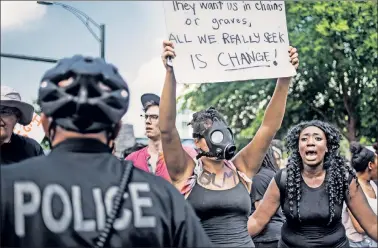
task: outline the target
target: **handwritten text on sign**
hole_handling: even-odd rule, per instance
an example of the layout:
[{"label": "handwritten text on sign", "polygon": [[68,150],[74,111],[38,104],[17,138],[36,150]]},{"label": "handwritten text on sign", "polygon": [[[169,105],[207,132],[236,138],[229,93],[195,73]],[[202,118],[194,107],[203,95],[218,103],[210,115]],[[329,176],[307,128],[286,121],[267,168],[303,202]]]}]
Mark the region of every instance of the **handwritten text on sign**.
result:
[{"label": "handwritten text on sign", "polygon": [[35,140],[40,144],[45,136],[45,133],[43,129],[41,121],[41,117],[38,114],[34,113],[32,121],[29,125],[25,126],[18,124],[16,125],[14,129],[14,133],[31,138]]},{"label": "handwritten text on sign", "polygon": [[290,64],[288,50],[289,45],[286,22],[285,7],[284,1],[166,1],[164,5],[169,40],[174,42],[177,56],[173,61],[177,79],[179,83],[192,83],[238,81],[255,79],[286,77],[295,75],[295,68]]}]

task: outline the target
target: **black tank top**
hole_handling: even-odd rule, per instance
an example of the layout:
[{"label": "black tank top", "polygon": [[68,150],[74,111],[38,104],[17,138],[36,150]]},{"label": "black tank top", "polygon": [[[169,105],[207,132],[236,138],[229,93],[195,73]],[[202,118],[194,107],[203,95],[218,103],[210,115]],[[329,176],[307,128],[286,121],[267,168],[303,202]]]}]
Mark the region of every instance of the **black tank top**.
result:
[{"label": "black tank top", "polygon": [[212,241],[217,247],[254,247],[253,241],[248,233],[247,224],[251,209],[251,203],[248,191],[242,182],[240,181],[235,187],[227,190],[209,190],[196,183],[187,199],[191,204],[200,220],[205,231]]},{"label": "black tank top", "polygon": [[[274,177],[277,185],[280,185],[281,200],[281,204],[284,214],[286,217],[286,221],[282,227],[281,234],[280,247],[284,248],[291,247],[327,247],[340,248],[349,247],[344,227],[342,223],[342,205],[335,204],[335,215],[332,222],[328,226],[329,218],[329,200],[326,188],[325,179],[322,185],[317,188],[312,188],[307,185],[302,178],[301,183],[301,195],[300,206],[301,222],[297,219],[293,219],[290,214],[289,206],[289,202],[287,198],[287,194],[282,187],[281,176],[283,170],[279,170]],[[294,213],[298,212],[294,203]]]}]

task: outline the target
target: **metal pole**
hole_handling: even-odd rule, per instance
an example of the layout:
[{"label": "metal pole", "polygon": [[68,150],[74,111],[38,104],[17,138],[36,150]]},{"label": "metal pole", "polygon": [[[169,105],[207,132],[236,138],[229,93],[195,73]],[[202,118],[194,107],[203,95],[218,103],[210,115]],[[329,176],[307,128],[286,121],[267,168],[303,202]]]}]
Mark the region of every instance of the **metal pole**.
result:
[{"label": "metal pole", "polygon": [[34,61],[42,62],[53,63],[57,63],[58,61],[57,59],[47,58],[33,56],[19,55],[15,54],[1,53],[1,57],[17,59],[23,60]]},{"label": "metal pole", "polygon": [[100,52],[101,58],[105,59],[105,26],[106,25],[102,24],[100,26],[101,35],[100,46]]},{"label": "metal pole", "polygon": [[[100,25],[97,23],[85,13],[69,5],[57,2],[49,1],[37,1],[37,4],[45,5],[49,6],[54,5],[59,6],[72,13],[73,14],[84,24],[94,37],[100,44],[100,57],[104,59],[105,59],[105,25],[103,24]],[[89,25],[90,22],[92,24],[100,30],[100,38],[97,36]]]}]

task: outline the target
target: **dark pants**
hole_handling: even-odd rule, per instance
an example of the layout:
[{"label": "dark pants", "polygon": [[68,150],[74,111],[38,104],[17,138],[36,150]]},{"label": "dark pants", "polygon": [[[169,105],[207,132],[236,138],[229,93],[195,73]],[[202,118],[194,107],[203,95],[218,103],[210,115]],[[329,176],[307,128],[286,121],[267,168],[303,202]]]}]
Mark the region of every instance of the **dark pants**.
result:
[{"label": "dark pants", "polygon": [[278,246],[278,241],[273,241],[269,242],[254,242],[256,248],[277,248]]}]

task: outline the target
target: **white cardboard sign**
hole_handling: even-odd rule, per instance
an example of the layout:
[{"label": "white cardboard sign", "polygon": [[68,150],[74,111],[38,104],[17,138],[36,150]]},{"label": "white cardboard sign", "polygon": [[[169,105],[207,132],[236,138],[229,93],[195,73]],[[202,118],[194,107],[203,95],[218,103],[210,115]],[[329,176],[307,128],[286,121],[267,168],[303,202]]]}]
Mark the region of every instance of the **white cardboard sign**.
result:
[{"label": "white cardboard sign", "polygon": [[17,123],[13,131],[16,135],[17,134],[31,138],[35,140],[40,144],[45,136],[45,133],[43,129],[41,121],[41,117],[37,114],[35,113],[34,112],[32,121],[29,125],[25,126],[18,124]]},{"label": "white cardboard sign", "polygon": [[174,43],[177,57],[172,61],[178,83],[203,83],[241,81],[253,79],[288,77],[296,74],[294,67],[290,64],[288,51],[289,45],[284,1],[164,1],[164,6],[168,39]]}]

